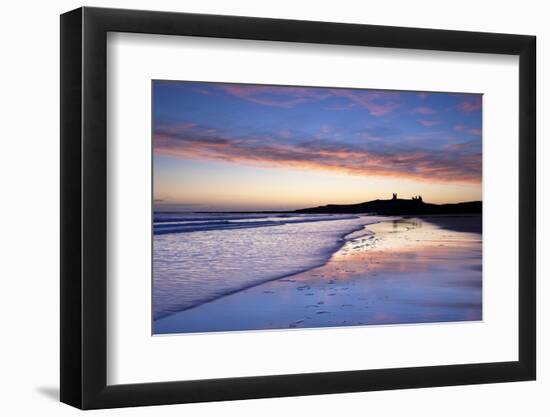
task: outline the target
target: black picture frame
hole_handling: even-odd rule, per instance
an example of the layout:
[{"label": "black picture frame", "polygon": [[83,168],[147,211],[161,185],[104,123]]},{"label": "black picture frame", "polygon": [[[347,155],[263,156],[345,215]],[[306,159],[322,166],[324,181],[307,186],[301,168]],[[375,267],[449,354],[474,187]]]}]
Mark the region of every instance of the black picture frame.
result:
[{"label": "black picture frame", "polygon": [[[92,8],[84,7],[61,15],[61,362],[61,401],[82,409],[89,409],[321,394],[532,380],[536,377],[536,202],[536,38],[532,36],[288,20],[163,12]],[[519,294],[519,361],[505,362],[265,376],[119,385],[107,385],[107,179],[106,42],[108,32],[122,32],[345,45],[519,55]]]}]

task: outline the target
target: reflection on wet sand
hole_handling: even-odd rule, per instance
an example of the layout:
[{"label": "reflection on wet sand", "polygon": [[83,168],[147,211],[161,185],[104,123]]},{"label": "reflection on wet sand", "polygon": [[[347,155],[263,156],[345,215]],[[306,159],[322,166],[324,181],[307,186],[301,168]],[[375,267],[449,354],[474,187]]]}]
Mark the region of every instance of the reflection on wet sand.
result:
[{"label": "reflection on wet sand", "polygon": [[[482,256],[481,233],[459,232],[461,221],[468,224],[467,230],[481,230],[480,217],[463,219],[414,218],[380,222],[348,236],[348,241],[324,266],[285,278],[269,282],[167,317],[155,322],[155,333],[166,333],[337,326],[463,321],[482,320]],[[470,227],[476,220],[480,223],[478,229]]]}]

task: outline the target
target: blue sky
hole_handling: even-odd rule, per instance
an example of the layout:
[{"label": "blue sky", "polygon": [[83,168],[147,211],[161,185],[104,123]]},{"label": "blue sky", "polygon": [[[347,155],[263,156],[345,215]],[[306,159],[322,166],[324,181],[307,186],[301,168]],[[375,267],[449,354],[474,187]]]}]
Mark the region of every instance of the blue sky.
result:
[{"label": "blue sky", "polygon": [[398,192],[405,198],[422,193],[425,201],[451,202],[481,199],[482,98],[479,94],[441,93],[275,86],[218,83],[153,81],[154,196],[157,206],[177,206],[203,210],[236,210],[291,209],[329,203],[353,203],[391,196],[391,192]]}]

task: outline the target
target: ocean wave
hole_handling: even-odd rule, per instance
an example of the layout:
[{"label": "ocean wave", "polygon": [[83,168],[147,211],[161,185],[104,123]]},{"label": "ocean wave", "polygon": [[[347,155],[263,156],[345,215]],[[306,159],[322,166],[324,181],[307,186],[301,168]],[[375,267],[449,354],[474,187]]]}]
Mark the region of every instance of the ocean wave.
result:
[{"label": "ocean wave", "polygon": [[380,222],[383,218],[372,216],[324,216],[305,216],[275,219],[264,217],[231,220],[193,221],[194,225],[182,224],[172,227],[188,227],[186,231],[194,231],[195,233],[170,232],[166,233],[155,233],[153,249],[153,307],[155,319],[169,315],[262,283],[292,275],[321,266],[329,260],[331,256],[345,244],[345,237],[361,230],[367,225]]},{"label": "ocean wave", "polygon": [[159,222],[153,223],[153,231],[155,235],[171,233],[186,233],[210,230],[225,230],[262,227],[279,226],[285,224],[302,223],[341,220],[359,218],[355,215],[342,215],[336,216],[318,215],[298,216],[278,215],[276,216],[251,216],[221,217],[215,216],[211,218],[207,219],[203,217],[197,218],[193,218],[187,217],[178,219],[173,217],[169,222],[165,219]]},{"label": "ocean wave", "polygon": [[154,223],[179,222],[215,221],[220,220],[239,220],[259,218],[265,218],[266,214],[248,214],[226,213],[185,213],[177,214],[169,212],[154,212]]}]

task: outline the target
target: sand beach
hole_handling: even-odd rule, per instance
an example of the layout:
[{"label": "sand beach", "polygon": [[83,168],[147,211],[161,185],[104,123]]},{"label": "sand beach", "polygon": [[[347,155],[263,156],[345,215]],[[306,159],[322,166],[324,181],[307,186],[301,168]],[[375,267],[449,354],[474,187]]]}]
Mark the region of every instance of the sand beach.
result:
[{"label": "sand beach", "polygon": [[278,329],[285,329],[445,322],[482,320],[482,250],[481,215],[462,215],[458,216],[420,216],[408,218],[392,218],[368,225],[346,236],[344,244],[322,265],[306,271],[270,281],[241,290],[160,318],[154,321],[153,334],[163,334]]}]

